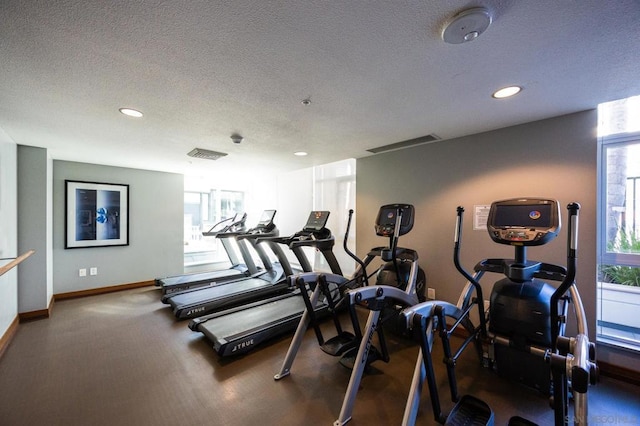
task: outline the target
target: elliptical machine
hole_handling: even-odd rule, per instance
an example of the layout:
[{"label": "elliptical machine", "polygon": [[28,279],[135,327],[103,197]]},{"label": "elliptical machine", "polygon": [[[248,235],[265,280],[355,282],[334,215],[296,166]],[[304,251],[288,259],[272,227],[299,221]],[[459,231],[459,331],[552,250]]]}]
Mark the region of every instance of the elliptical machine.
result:
[{"label": "elliptical machine", "polygon": [[[389,246],[374,248],[366,258],[378,256],[387,263],[378,271],[376,285],[349,290],[346,294],[350,315],[359,345],[349,364],[353,369],[338,419],[333,424],[337,426],[343,425],[351,419],[353,408],[362,376],[369,364],[379,358],[386,362],[390,359],[382,326],[386,323],[394,323],[399,317],[399,312],[403,307],[412,306],[424,300],[425,276],[418,264],[418,255],[415,250],[398,247],[399,237],[412,231],[415,215],[415,208],[409,204],[393,204],[380,207],[375,226],[377,236],[389,237]],[[357,306],[367,309],[369,313],[365,327],[361,330],[356,310]],[[378,334],[379,349],[373,345],[374,334]],[[366,261],[361,261],[353,254],[354,259],[363,267]]]},{"label": "elliptical machine", "polygon": [[[313,326],[319,344],[323,351],[331,355],[341,356],[341,364],[353,369],[340,419],[335,422],[343,424],[351,418],[351,412],[360,380],[365,369],[370,363],[378,359],[388,362],[389,357],[381,324],[398,319],[399,315],[398,306],[408,306],[424,300],[425,283],[426,279],[424,272],[418,265],[418,255],[416,251],[398,246],[399,237],[411,231],[414,222],[415,210],[411,204],[391,204],[380,207],[375,224],[376,235],[389,238],[389,246],[371,248],[365,259],[360,259],[346,247],[353,210],[350,209],[344,247],[345,251],[357,262],[358,266],[351,279],[333,274],[317,273],[308,273],[297,276],[296,280],[299,286],[315,284],[314,291],[310,298],[306,300],[307,307],[298,326],[280,370],[273,378],[279,380],[288,376],[305,333],[309,326]],[[331,307],[336,327],[337,335],[329,339],[324,339],[313,313],[320,296],[324,294],[327,301],[335,300],[335,297],[328,297],[328,293],[337,290],[345,294],[340,303],[347,302],[354,333],[343,331],[335,314],[340,307],[340,304]],[[360,326],[355,306],[361,306],[370,310],[368,321],[364,329]],[[376,257],[382,259],[384,263],[369,276],[366,270]],[[377,330],[380,346],[379,350],[371,344]],[[375,285],[369,286],[369,281],[375,274],[376,280]]]},{"label": "elliptical machine", "polygon": [[[587,386],[596,384],[595,346],[589,341],[585,314],[575,281],[579,203],[568,204],[567,267],[527,260],[526,247],[545,245],[556,237],[560,229],[560,208],[556,200],[527,198],[497,201],[492,204],[488,219],[487,229],[494,242],[514,246],[515,259],[485,259],[475,265],[473,277],[461,266],[459,256],[464,208],[458,206],[454,250],[454,262],[458,270],[468,281],[456,305],[441,301],[432,301],[416,305],[402,311],[409,327],[419,330],[421,348],[404,414],[403,425],[413,425],[416,419],[423,382],[427,380],[435,420],[444,425],[466,423],[493,425],[494,415],[487,404],[471,396],[458,397],[454,364],[462,352],[471,343],[476,343],[484,365],[496,371],[499,375],[513,379],[552,396],[550,400],[554,410],[554,425],[587,424]],[[441,409],[430,351],[437,331],[442,341],[452,401],[457,403],[448,415]],[[482,288],[479,282],[485,272],[501,273],[506,277],[495,283],[491,293],[489,311],[484,313]],[[576,337],[564,337],[569,303],[575,312],[577,331]],[[468,336],[456,351],[452,351],[450,337],[461,324],[466,328]],[[480,324],[475,328],[471,325],[470,312],[477,310]],[[509,425],[533,424],[515,416]],[[569,393],[573,396],[573,414],[570,416]],[[557,281],[560,285],[554,286],[547,281]]]}]

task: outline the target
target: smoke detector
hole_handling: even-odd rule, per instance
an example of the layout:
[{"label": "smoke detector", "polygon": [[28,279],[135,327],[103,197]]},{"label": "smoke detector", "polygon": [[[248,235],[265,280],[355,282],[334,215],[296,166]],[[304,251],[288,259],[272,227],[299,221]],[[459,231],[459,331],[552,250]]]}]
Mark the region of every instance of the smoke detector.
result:
[{"label": "smoke detector", "polygon": [[481,7],[477,7],[462,11],[453,17],[446,26],[441,36],[445,42],[452,44],[460,44],[474,40],[488,28],[492,21],[492,17],[488,9]]},{"label": "smoke detector", "polygon": [[202,159],[216,160],[227,155],[226,153],[223,153],[209,150],[200,148],[195,148],[187,154],[189,156]]},{"label": "smoke detector", "polygon": [[239,144],[243,141],[244,137],[236,133],[235,133],[230,136],[230,137],[234,144]]}]

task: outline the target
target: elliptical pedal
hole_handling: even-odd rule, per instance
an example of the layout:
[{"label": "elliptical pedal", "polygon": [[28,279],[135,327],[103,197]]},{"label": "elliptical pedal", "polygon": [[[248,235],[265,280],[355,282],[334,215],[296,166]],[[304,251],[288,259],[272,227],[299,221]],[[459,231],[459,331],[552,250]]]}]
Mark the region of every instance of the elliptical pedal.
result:
[{"label": "elliptical pedal", "polygon": [[320,346],[323,351],[328,354],[334,356],[340,356],[352,348],[356,348],[357,344],[356,338],[353,333],[345,331],[327,340],[324,344]]},{"label": "elliptical pedal", "polygon": [[445,422],[445,426],[494,426],[494,414],[490,407],[483,401],[470,395],[463,395],[454,407]]},{"label": "elliptical pedal", "polygon": [[[352,348],[346,351],[339,360],[339,364],[348,369],[352,371],[355,365],[359,347],[358,349],[357,342],[353,342],[356,344]],[[365,366],[365,372],[368,372],[371,365],[374,362],[381,359],[384,359],[378,348],[372,345],[369,350],[367,354],[367,360]]]},{"label": "elliptical pedal", "polygon": [[537,424],[518,416],[513,416],[515,417],[510,418],[508,425],[509,426],[538,426]]}]

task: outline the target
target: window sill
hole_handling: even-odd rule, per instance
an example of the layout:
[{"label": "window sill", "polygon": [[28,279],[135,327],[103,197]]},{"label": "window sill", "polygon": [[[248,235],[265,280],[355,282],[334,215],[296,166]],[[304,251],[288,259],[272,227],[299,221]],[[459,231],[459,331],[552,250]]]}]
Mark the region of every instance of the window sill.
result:
[{"label": "window sill", "polygon": [[608,336],[600,334],[596,336],[596,344],[600,345],[637,354],[640,352],[640,345],[636,342],[629,341],[625,339]]}]

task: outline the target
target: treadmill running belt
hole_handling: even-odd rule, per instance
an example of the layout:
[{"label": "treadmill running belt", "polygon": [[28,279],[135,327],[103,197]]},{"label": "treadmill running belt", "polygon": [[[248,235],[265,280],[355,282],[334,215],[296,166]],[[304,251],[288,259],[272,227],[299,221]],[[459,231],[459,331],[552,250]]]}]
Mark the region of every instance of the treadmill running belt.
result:
[{"label": "treadmill running belt", "polygon": [[[305,309],[304,299],[298,294],[293,294],[288,297],[282,298],[246,309],[236,311],[199,323],[197,329],[213,342],[215,350],[222,356],[235,355],[246,352],[258,344],[268,339],[295,329]],[[326,311],[327,305],[319,304],[315,311]]]},{"label": "treadmill running belt", "polygon": [[256,278],[250,278],[243,280],[235,281],[211,287],[207,287],[196,291],[178,294],[169,298],[168,301],[174,308],[189,305],[200,303],[212,299],[224,298],[242,293],[249,292],[253,290],[272,287],[277,288],[272,284],[262,279]]},{"label": "treadmill running belt", "polygon": [[159,280],[161,286],[173,286],[188,283],[208,281],[215,281],[218,279],[225,277],[236,276],[240,277],[245,275],[242,271],[233,269],[229,269],[225,270],[213,271],[191,274],[163,278]]}]

